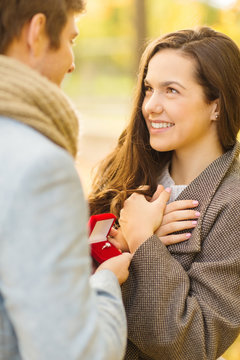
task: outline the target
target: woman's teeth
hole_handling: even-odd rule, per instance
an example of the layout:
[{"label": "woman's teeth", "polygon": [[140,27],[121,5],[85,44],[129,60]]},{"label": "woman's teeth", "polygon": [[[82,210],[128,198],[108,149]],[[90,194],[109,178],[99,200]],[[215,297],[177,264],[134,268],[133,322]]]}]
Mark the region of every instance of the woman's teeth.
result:
[{"label": "woman's teeth", "polygon": [[161,122],[151,122],[151,126],[156,129],[167,128],[174,126],[175,125],[171,123]]}]

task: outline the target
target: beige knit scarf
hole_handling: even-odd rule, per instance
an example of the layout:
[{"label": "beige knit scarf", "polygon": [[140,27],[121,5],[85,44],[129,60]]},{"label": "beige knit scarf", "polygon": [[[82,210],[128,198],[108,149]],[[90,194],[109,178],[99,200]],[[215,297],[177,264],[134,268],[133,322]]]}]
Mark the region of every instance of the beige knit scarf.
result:
[{"label": "beige knit scarf", "polygon": [[14,59],[0,54],[0,116],[2,115],[19,121],[35,129],[47,137],[52,141],[66,150],[75,158],[77,151],[78,129],[78,118],[71,103],[58,86],[54,84],[29,67]]}]

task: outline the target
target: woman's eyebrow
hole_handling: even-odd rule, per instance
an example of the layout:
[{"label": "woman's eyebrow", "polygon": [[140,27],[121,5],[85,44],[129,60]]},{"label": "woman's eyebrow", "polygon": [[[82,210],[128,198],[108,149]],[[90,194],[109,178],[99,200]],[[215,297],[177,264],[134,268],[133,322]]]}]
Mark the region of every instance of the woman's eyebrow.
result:
[{"label": "woman's eyebrow", "polygon": [[168,81],[160,82],[160,86],[166,87],[167,86],[175,84],[179,86],[184,89],[186,89],[182,84],[177,81],[173,80]]},{"label": "woman's eyebrow", "polygon": [[[164,81],[159,83],[160,88],[161,87],[165,87],[175,84],[186,90],[186,89],[182,84],[177,81],[173,80],[169,80],[171,81]],[[144,84],[146,85],[150,85],[149,81],[146,79],[144,79]]]}]

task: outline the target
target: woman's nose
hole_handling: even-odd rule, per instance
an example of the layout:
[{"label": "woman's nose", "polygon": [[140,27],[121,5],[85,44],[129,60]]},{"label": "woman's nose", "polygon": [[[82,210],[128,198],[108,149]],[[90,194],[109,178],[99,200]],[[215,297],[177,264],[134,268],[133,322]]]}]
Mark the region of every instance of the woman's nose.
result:
[{"label": "woman's nose", "polygon": [[148,99],[146,99],[145,106],[145,110],[148,114],[153,113],[161,113],[163,109],[163,107],[161,103],[160,95],[155,92],[154,91]]}]

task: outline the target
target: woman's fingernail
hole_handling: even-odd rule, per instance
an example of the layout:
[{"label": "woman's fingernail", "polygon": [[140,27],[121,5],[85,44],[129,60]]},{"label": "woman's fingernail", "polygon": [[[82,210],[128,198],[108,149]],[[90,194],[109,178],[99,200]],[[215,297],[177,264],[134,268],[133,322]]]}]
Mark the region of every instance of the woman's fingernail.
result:
[{"label": "woman's fingernail", "polygon": [[193,205],[198,205],[198,201],[194,200],[193,203]]},{"label": "woman's fingernail", "polygon": [[200,212],[196,211],[198,212],[195,212],[195,216],[198,217],[200,216]]},{"label": "woman's fingernail", "polygon": [[172,188],[169,187],[165,188],[165,192],[166,191],[169,193],[171,193],[171,189]]},{"label": "woman's fingernail", "polygon": [[193,220],[195,221],[192,221],[192,224],[195,225],[197,224],[197,221]]},{"label": "woman's fingernail", "polygon": [[185,234],[186,238],[190,238],[191,237],[191,233],[187,233]]}]

